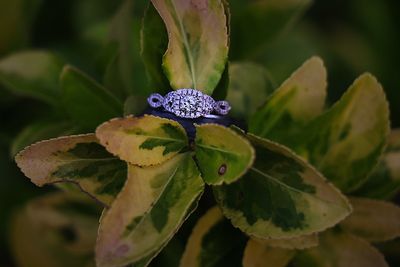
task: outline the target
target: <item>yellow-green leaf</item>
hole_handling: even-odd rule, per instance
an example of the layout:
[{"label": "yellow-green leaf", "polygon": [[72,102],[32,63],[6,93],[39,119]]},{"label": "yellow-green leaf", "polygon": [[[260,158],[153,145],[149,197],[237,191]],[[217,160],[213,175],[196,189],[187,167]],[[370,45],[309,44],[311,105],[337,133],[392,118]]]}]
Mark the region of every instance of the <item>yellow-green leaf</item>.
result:
[{"label": "yellow-green leaf", "polygon": [[223,2],[219,0],[195,0],[191,1],[181,0],[152,0],[152,2],[162,18],[167,28],[169,39],[168,48],[163,58],[163,64],[164,70],[171,85],[174,89],[185,88],[193,88],[201,91],[207,94],[211,94],[217,85],[225,68],[228,54],[228,32]]},{"label": "yellow-green leaf", "polygon": [[204,184],[190,153],[176,155],[171,159],[159,165],[148,167],[140,167],[133,165],[129,165],[128,180],[121,192],[100,221],[99,235],[96,250],[96,256],[97,266],[102,267],[122,266],[143,260],[154,256],[170,239],[179,228],[189,213],[193,211],[193,205],[197,204],[198,199],[204,188]]},{"label": "yellow-green leaf", "polygon": [[232,184],[213,187],[216,199],[222,208],[224,215],[230,219],[234,225],[251,236],[264,239],[271,238],[275,239],[284,238],[291,238],[323,231],[328,228],[333,226],[342,220],[351,212],[351,208],[346,198],[318,172],[311,166],[288,149],[274,142],[248,134],[248,138],[256,150],[256,160],[245,176]]},{"label": "yellow-green leaf", "polygon": [[302,251],[294,258],[293,266],[298,267],[333,267],[331,266],[340,267],[388,267],[383,255],[366,241],[352,235],[338,231],[327,231],[320,236],[320,246],[307,250]]},{"label": "yellow-green leaf", "polygon": [[288,249],[304,249],[314,247],[318,245],[318,234],[313,234],[309,235],[306,235],[292,238],[288,239],[262,239],[252,238],[259,243],[266,245],[270,247]]},{"label": "yellow-green leaf", "polygon": [[243,267],[283,267],[287,266],[290,261],[296,253],[296,251],[287,249],[271,247],[265,244],[259,242],[255,240],[250,239],[247,244],[244,254],[243,261]]},{"label": "yellow-green leaf", "polygon": [[264,137],[283,144],[290,146],[293,141],[297,141],[299,131],[310,121],[322,113],[325,102],[326,95],[327,77],[326,70],[321,59],[317,57],[313,57],[307,61],[288,78],[271,96],[268,100],[254,115],[250,120],[249,131],[261,137]]},{"label": "yellow-green leaf", "polygon": [[297,150],[307,157],[311,163],[315,166],[330,180],[343,191],[350,192],[358,188],[367,178],[369,174],[377,163],[382,153],[386,143],[389,132],[389,116],[388,105],[383,89],[374,76],[370,74],[363,74],[358,78],[338,102],[329,110],[324,114],[316,119],[304,133],[304,138],[299,138],[298,141],[303,147]]},{"label": "yellow-green leaf", "polygon": [[64,62],[53,54],[41,51],[25,51],[13,54],[6,57],[0,61],[0,83],[2,84],[8,89],[18,94],[35,98],[46,102],[53,105],[60,105],[60,88],[58,82],[59,78]]},{"label": "yellow-green leaf", "polygon": [[39,142],[27,147],[16,156],[16,162],[24,174],[34,183],[39,186],[61,182],[71,182],[77,184],[81,189],[97,199],[105,205],[109,205],[121,189],[125,182],[127,175],[127,168],[126,163],[108,153],[98,142],[94,134],[88,134],[86,135],[79,135],[62,137]]},{"label": "yellow-green leaf", "polygon": [[225,219],[218,207],[213,207],[204,215],[199,219],[190,236],[180,263],[180,267],[188,267],[186,266],[197,267],[208,266],[208,267],[231,266],[239,266],[246,241],[246,237],[237,229],[233,228],[229,221]]},{"label": "yellow-green leaf", "polygon": [[232,108],[230,112],[231,115],[237,118],[248,118],[264,103],[268,96],[275,88],[268,72],[262,65],[248,62],[235,62],[229,64],[229,83],[227,99]]},{"label": "yellow-green leaf", "polygon": [[196,125],[195,151],[196,155],[196,159],[203,178],[207,184],[218,185],[224,183],[228,184],[233,182],[240,178],[248,169],[252,164],[254,160],[254,150],[250,143],[246,139],[227,127],[215,124],[204,124],[200,125]]},{"label": "yellow-green leaf", "polygon": [[342,227],[353,234],[372,242],[378,242],[390,240],[400,236],[400,208],[393,203],[363,198],[351,198],[350,200],[354,210],[352,214],[341,223]]},{"label": "yellow-green leaf", "polygon": [[388,144],[384,154],[378,165],[372,173],[368,178],[366,182],[355,192],[356,195],[364,197],[387,199],[389,198],[393,198],[400,189],[400,129],[396,129],[391,132],[389,137]]},{"label": "yellow-green leaf", "polygon": [[100,142],[109,152],[130,163],[142,166],[146,166],[159,164],[171,158],[188,145],[187,137],[184,128],[178,122],[171,120],[154,116],[146,115],[142,117],[129,117],[113,119],[99,126],[96,131],[96,135]]},{"label": "yellow-green leaf", "polygon": [[33,200],[26,205],[22,210],[18,211],[12,220],[10,232],[10,243],[14,258],[19,267],[64,267],[79,266],[86,267],[95,266],[94,257],[94,248],[96,240],[98,223],[98,218],[101,212],[101,206],[90,198],[85,196],[70,195],[65,193],[57,192],[58,193],[49,194]]}]

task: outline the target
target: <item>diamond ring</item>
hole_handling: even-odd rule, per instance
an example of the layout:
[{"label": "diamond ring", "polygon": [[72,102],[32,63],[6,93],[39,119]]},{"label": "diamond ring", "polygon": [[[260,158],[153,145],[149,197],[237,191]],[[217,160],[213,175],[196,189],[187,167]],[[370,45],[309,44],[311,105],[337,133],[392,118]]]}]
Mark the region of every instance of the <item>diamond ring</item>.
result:
[{"label": "diamond ring", "polygon": [[155,93],[150,95],[147,100],[150,106],[154,108],[163,107],[167,111],[172,113],[179,117],[186,118],[211,117],[216,115],[212,115],[213,112],[220,115],[227,115],[231,107],[227,101],[215,101],[212,97],[194,89],[179,89],[175,91],[169,92],[164,98],[161,94]]}]

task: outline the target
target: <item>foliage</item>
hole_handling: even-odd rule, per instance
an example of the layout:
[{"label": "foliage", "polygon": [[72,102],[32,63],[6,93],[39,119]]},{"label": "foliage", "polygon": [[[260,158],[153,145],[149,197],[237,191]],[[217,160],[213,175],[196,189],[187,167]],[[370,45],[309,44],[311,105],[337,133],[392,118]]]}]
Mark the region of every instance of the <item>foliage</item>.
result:
[{"label": "foliage", "polygon": [[[94,68],[78,68],[53,51],[21,50],[0,60],[0,83],[12,93],[42,101],[45,116],[32,121],[14,140],[12,152],[20,169],[36,186],[53,185],[62,190],[32,201],[14,217],[11,230],[12,249],[20,266],[137,266],[160,265],[159,258],[178,258],[181,250],[180,266],[354,266],[388,266],[375,244],[400,237],[400,207],[383,200],[393,197],[399,190],[398,130],[390,131],[389,108],[385,93],[375,77],[370,73],[361,74],[335,104],[327,102],[327,72],[321,58],[313,55],[279,86],[258,55],[266,53],[271,42],[306,9],[311,1],[231,1],[232,10],[242,9],[241,15],[230,14],[229,5],[223,0],[183,0],[153,1],[147,6],[128,0],[122,2],[108,28],[99,22],[88,35],[100,53]],[[194,88],[220,99],[227,97],[233,107],[232,114],[243,121],[227,127],[210,121],[188,122],[197,132],[193,139],[187,125],[177,118],[148,115],[143,104],[149,92],[163,93],[180,88]],[[180,231],[186,225],[194,226],[190,236],[181,238]],[[31,244],[37,240],[38,246],[24,245],[24,238]],[[248,25],[253,25],[256,34],[250,34]],[[141,24],[137,13],[145,15]],[[244,61],[228,62],[228,54],[231,59]],[[24,228],[24,221],[31,227]]]}]

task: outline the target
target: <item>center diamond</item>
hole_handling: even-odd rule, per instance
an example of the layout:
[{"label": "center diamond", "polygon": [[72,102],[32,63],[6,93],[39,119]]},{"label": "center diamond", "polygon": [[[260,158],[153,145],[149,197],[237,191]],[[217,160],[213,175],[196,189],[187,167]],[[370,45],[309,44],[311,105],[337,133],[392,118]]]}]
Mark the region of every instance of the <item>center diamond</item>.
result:
[{"label": "center diamond", "polygon": [[204,94],[199,91],[192,89],[179,89],[179,90],[168,93],[164,100],[163,105],[165,109],[173,113],[178,116],[188,118],[195,118],[209,114],[213,110],[209,107],[213,105],[214,100],[210,97]]}]

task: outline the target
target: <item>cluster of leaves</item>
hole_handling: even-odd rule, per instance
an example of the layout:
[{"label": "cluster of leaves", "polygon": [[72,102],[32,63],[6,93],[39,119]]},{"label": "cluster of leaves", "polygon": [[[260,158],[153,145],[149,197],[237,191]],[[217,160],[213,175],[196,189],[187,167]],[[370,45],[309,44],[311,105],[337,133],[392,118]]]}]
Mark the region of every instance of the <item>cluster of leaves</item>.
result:
[{"label": "cluster of leaves", "polygon": [[[231,259],[232,265],[261,266],[266,264],[304,266],[386,266],[383,256],[367,242],[380,242],[400,236],[399,208],[383,201],[365,199],[365,197],[389,198],[399,190],[399,139],[396,130],[388,141],[389,128],[388,107],[383,89],[371,74],[361,75],[336,104],[326,109],[326,71],[321,60],[315,57],[307,61],[273,93],[269,75],[261,66],[251,63],[227,63],[229,41],[228,8],[224,1],[153,1],[146,12],[142,29],[142,55],[151,84],[161,92],[184,87],[193,87],[219,98],[227,97],[233,107],[232,114],[248,122],[248,133],[234,126],[229,128],[215,124],[197,124],[194,142],[187,137],[185,129],[176,121],[149,115],[114,119],[97,126],[108,119],[122,115],[124,98],[126,113],[139,113],[148,87],[131,91],[130,68],[123,57],[115,56],[108,67],[102,86],[75,68],[69,66],[53,55],[43,52],[19,53],[0,62],[0,78],[9,87],[47,102],[54,107],[55,118],[45,127],[41,124],[25,131],[14,145],[14,152],[34,140],[96,129],[94,134],[72,135],[35,143],[18,154],[16,160],[23,171],[36,185],[73,183],[104,205],[96,243],[96,262],[98,266],[146,266],[167,244],[197,206],[207,183],[211,187],[218,207],[209,210],[197,223],[187,243],[180,266],[221,266]],[[88,247],[94,244],[93,230],[98,224],[92,219],[99,212],[77,209],[72,215],[58,206],[72,202],[80,207],[87,201],[78,199],[76,187],[60,185],[74,197],[59,193],[38,201],[39,205],[32,204],[36,213],[44,212],[43,218],[34,216],[28,210],[15,219],[15,228],[21,227],[21,221],[31,220],[36,229],[24,229],[29,233],[44,229],[43,225],[54,220],[54,232],[48,232],[49,238],[44,240],[44,249],[56,248],[61,253],[52,266],[70,266],[65,264],[93,265],[93,253]],[[20,238],[15,230],[15,250],[25,254]],[[130,6],[128,0],[118,14],[118,23],[127,23],[121,17]],[[68,231],[75,226],[74,248],[68,243]],[[76,264],[63,260],[75,254]],[[301,8],[294,8],[290,12],[298,13]],[[26,67],[26,63],[35,63],[34,67]],[[343,248],[352,249],[351,256]],[[248,10],[263,7],[262,3]],[[93,231],[84,231],[89,224]]]}]

